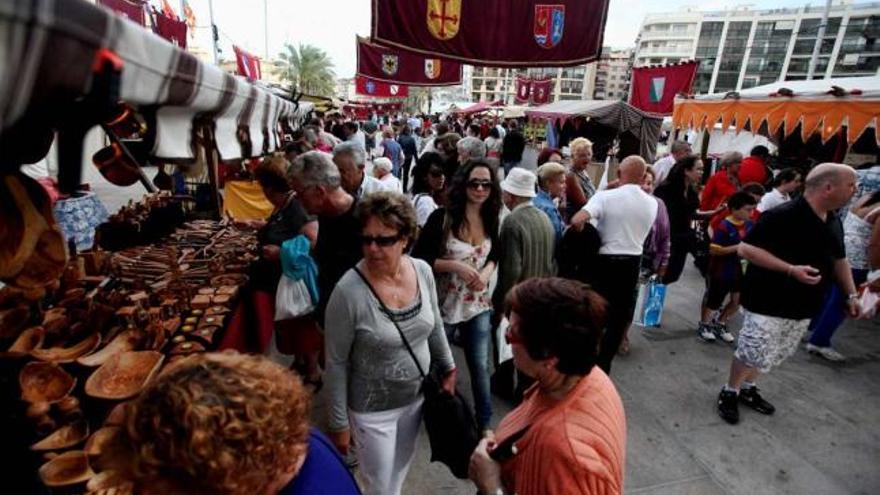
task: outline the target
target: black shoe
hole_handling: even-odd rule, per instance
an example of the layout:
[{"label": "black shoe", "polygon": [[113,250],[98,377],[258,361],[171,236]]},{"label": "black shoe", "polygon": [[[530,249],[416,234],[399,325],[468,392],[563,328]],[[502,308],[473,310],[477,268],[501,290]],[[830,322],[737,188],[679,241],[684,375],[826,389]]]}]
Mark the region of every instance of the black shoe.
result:
[{"label": "black shoe", "polygon": [[738,400],[737,399],[738,394],[735,392],[722,389],[719,395],[717,405],[717,410],[720,417],[730,424],[737,424],[739,420]]},{"label": "black shoe", "polygon": [[746,389],[741,389],[739,396],[739,401],[758,412],[763,414],[770,415],[775,412],[775,407],[771,404],[762,398],[758,391],[758,387],[753,387]]}]

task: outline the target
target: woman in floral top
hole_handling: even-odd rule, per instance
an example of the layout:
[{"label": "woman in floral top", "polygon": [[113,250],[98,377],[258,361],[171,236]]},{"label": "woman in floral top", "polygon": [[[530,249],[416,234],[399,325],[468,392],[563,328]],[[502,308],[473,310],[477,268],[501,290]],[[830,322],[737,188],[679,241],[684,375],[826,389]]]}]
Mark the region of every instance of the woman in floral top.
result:
[{"label": "woman in floral top", "polygon": [[489,286],[498,261],[498,234],[501,197],[496,172],[492,166],[483,161],[470,161],[457,172],[452,181],[447,207],[436,210],[429,218],[413,251],[413,256],[427,261],[436,274],[441,314],[449,336],[458,331],[463,345],[471,380],[478,426],[484,430],[489,428],[492,415],[488,365],[491,336],[491,294]]}]

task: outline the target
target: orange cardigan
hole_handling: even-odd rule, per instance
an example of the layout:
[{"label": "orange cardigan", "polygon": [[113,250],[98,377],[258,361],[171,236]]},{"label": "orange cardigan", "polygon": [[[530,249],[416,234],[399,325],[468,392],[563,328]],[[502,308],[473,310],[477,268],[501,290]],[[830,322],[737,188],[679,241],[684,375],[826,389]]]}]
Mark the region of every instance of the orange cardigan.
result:
[{"label": "orange cardigan", "polygon": [[504,418],[497,429],[496,438],[499,443],[531,424],[527,433],[516,444],[516,456],[502,464],[502,476],[507,492],[522,495],[607,495],[623,493],[626,437],[626,421],[622,402],[612,382],[600,368],[594,367],[590,374],[584,377],[563,401],[556,401],[542,394],[536,385],[529,390],[523,403]]}]

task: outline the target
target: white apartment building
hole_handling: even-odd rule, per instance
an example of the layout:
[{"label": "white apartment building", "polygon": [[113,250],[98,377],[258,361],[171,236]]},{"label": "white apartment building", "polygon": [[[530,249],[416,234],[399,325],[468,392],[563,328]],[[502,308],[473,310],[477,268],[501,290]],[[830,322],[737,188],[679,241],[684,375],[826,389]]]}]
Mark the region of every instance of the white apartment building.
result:
[{"label": "white apartment building", "polygon": [[[821,22],[824,5],[785,9],[757,10],[741,7],[723,11],[703,12],[690,8],[675,13],[649,14],[644,19],[636,43],[635,66],[672,63],[696,58],[700,63],[694,86],[695,93],[714,93],[743,89],[782,80],[802,80],[807,78],[808,67]],[[832,6],[823,38],[813,78],[864,76],[880,74],[880,2],[855,3],[845,0]]]},{"label": "white apartment building", "polygon": [[604,46],[600,59],[597,63],[593,99],[602,100],[620,100],[628,97],[633,50],[629,49],[617,50]]},{"label": "white apartment building", "polygon": [[525,76],[529,75],[537,78],[550,77],[554,79],[553,89],[550,96],[550,102],[561,100],[581,100],[593,98],[597,67],[596,63],[562,68],[531,68],[527,69],[505,68],[475,67],[469,68],[466,72],[467,84],[470,88],[470,100],[475,102],[488,101],[501,101],[505,104],[514,104],[515,91],[515,79],[517,75]]}]

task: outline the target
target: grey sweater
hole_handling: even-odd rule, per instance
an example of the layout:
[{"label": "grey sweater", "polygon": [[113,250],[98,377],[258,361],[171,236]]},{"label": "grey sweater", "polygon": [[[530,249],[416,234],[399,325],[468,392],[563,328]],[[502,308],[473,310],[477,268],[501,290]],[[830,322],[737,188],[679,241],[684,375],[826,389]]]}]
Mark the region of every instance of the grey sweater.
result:
[{"label": "grey sweater", "polygon": [[[330,430],[337,431],[348,428],[348,409],[358,412],[377,412],[409,405],[419,397],[422,379],[412,357],[406,349],[394,324],[381,310],[381,306],[359,275],[352,268],[341,278],[330,297],[325,318],[326,383],[330,405]],[[418,277],[419,297],[415,304],[401,310],[392,312],[419,360],[423,370],[427,372],[432,367],[445,371],[455,367],[440,315],[434,278],[430,267],[422,260],[405,257],[403,262],[413,262]]]},{"label": "grey sweater", "polygon": [[530,278],[554,276],[557,270],[554,257],[555,241],[555,231],[547,215],[529,202],[516,206],[511,213],[505,217],[500,229],[500,258],[497,283],[493,296],[493,305],[497,311],[501,309],[508,291],[517,284]]}]

